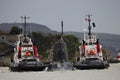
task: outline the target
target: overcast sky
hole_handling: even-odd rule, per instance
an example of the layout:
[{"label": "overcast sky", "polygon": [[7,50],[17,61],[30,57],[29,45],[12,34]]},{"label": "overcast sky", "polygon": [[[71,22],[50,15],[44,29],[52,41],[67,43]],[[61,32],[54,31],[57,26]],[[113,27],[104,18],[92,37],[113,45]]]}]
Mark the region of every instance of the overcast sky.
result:
[{"label": "overcast sky", "polygon": [[40,24],[47,25],[50,29],[58,31],[60,31],[60,23],[62,19],[64,22],[64,31],[73,31],[82,32],[84,28],[87,28],[87,23],[85,20],[87,14],[92,14],[92,21],[96,23],[96,27],[95,31],[98,32],[105,33],[120,34],[120,0],[0,0],[0,23],[9,22],[9,23],[14,22],[21,22],[20,16],[24,16],[25,15],[30,17],[31,18],[27,21],[30,22],[32,22]]}]

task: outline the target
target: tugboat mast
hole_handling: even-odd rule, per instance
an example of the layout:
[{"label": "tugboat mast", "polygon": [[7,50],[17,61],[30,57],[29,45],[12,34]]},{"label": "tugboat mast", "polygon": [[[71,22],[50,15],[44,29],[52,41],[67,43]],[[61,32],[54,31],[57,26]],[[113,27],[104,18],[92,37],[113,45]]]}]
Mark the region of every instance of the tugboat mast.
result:
[{"label": "tugboat mast", "polygon": [[86,19],[88,22],[88,30],[89,30],[88,34],[91,38],[92,33],[91,32],[91,17],[90,19],[91,15],[87,15],[88,18]]},{"label": "tugboat mast", "polygon": [[27,25],[26,20],[30,18],[30,17],[25,16],[21,16],[21,19],[23,19],[24,25],[24,31],[25,37],[27,34],[26,27]]}]

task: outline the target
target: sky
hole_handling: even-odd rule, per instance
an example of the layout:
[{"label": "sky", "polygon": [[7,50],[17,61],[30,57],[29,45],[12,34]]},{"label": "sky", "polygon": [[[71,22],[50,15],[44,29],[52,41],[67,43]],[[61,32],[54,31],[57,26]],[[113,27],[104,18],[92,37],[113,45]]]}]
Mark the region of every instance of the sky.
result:
[{"label": "sky", "polygon": [[120,34],[120,0],[0,0],[0,23],[4,23],[9,22],[7,23],[17,22],[21,22],[20,16],[28,16],[31,18],[27,21],[30,22],[46,25],[48,27],[53,30],[60,31],[61,29],[60,25],[62,20],[63,20],[64,24],[64,31],[70,31],[83,32],[84,29],[87,29],[87,22],[85,21],[86,15],[90,14],[91,15],[92,22],[95,22],[96,26],[97,27],[92,30],[99,33],[101,33]]}]

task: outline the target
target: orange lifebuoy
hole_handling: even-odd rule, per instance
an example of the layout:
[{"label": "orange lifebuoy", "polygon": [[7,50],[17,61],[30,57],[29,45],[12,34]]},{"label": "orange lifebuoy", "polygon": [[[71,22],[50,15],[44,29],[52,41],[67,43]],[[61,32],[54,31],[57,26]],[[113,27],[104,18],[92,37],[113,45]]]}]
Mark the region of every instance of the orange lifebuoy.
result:
[{"label": "orange lifebuoy", "polygon": [[24,56],[27,57],[27,56],[31,56],[31,54],[28,50],[24,52]]},{"label": "orange lifebuoy", "polygon": [[95,53],[96,52],[92,49],[88,51],[88,55],[94,55]]}]

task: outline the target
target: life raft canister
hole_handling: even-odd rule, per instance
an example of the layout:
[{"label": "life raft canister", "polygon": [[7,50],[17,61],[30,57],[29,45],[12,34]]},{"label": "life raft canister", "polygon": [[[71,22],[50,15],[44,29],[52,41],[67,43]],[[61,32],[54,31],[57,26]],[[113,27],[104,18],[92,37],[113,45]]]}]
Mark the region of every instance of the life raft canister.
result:
[{"label": "life raft canister", "polygon": [[39,58],[39,56],[37,48],[35,45],[33,45],[34,55],[36,58]]},{"label": "life raft canister", "polygon": [[21,58],[21,52],[22,46],[20,44],[18,47],[18,58]]},{"label": "life raft canister", "polygon": [[96,44],[97,51],[98,55],[101,51],[99,41],[99,40],[98,38]]}]

